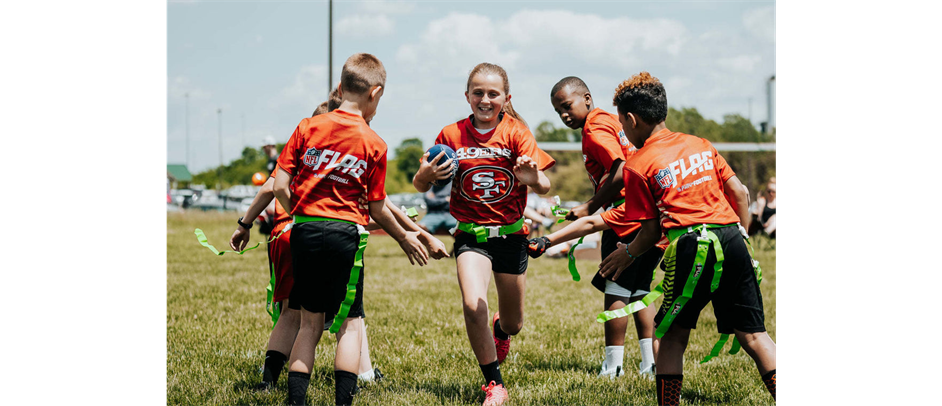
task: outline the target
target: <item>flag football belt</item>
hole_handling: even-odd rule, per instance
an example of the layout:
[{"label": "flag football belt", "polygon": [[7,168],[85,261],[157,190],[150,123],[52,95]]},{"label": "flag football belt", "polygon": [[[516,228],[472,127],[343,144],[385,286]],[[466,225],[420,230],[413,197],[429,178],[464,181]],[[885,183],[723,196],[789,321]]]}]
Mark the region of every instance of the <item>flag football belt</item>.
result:
[{"label": "flag football belt", "polygon": [[500,226],[484,226],[471,223],[457,222],[457,226],[456,229],[474,235],[477,243],[484,243],[490,238],[494,238],[515,233],[523,228],[524,220],[522,216],[519,220],[512,224]]},{"label": "flag football belt", "polygon": [[[581,277],[577,269],[576,264],[576,260],[574,256],[574,252],[577,246],[581,245],[584,240],[584,235],[573,245],[571,246],[567,256],[568,258],[568,267],[574,281],[580,281]],[[618,206],[624,203],[626,199],[621,199],[613,203],[605,209],[606,211]],[[565,209],[559,209],[558,206],[553,206],[554,214],[555,214],[557,209],[560,210],[565,210],[566,214],[569,211]],[[565,215],[563,213],[563,218]],[[560,222],[564,220],[559,220]]]},{"label": "flag football belt", "polygon": [[273,329],[280,316],[281,311],[281,307],[280,303],[273,303],[273,294],[276,283],[276,277],[274,269],[274,263],[270,261],[270,280],[266,290],[266,309],[269,315],[271,316],[273,324]]},{"label": "flag football belt", "polygon": [[351,268],[350,277],[346,286],[346,295],[329,329],[330,333],[337,333],[348,315],[356,296],[356,287],[360,273],[363,267],[363,254],[367,245],[369,234],[361,225],[345,220],[299,215],[294,215],[294,222],[297,224],[309,222],[332,221],[346,223],[356,225],[359,232],[359,241],[357,250],[355,255],[353,267]]}]

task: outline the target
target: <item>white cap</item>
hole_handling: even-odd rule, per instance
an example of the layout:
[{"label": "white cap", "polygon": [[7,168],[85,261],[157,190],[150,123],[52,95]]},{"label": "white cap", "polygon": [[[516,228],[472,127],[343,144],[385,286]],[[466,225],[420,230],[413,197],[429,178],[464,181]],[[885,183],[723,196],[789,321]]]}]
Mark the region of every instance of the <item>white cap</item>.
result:
[{"label": "white cap", "polygon": [[263,140],[262,146],[275,145],[276,145],[276,141],[275,141],[274,137],[270,136],[266,136]]}]

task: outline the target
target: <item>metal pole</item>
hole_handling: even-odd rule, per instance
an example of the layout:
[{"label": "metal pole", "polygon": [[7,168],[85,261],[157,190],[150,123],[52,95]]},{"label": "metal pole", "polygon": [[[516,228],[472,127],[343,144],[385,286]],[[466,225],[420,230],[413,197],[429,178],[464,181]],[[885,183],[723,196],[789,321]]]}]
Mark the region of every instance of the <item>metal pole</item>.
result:
[{"label": "metal pole", "polygon": [[243,151],[246,146],[245,141],[245,115],[243,112],[241,116],[242,122],[242,130],[241,139]]},{"label": "metal pole", "polygon": [[218,131],[219,153],[219,166],[217,170],[217,190],[221,188],[221,183],[222,181],[221,176],[223,161],[223,153],[222,146],[223,148],[221,129],[221,115],[222,111],[221,108],[217,108],[218,126]]},{"label": "metal pole", "polygon": [[328,39],[328,83],[327,90],[328,94],[327,96],[329,100],[332,89],[332,27],[332,0],[329,0],[329,4]]},{"label": "metal pole", "polygon": [[772,134],[772,128],[773,108],[772,106],[773,102],[772,97],[772,87],[775,80],[775,75],[772,75],[767,82],[767,119],[766,134]]},{"label": "metal pole", "polygon": [[185,129],[186,149],[185,153],[186,159],[185,163],[189,171],[189,139],[188,116],[188,102],[189,98],[188,91],[185,95]]}]

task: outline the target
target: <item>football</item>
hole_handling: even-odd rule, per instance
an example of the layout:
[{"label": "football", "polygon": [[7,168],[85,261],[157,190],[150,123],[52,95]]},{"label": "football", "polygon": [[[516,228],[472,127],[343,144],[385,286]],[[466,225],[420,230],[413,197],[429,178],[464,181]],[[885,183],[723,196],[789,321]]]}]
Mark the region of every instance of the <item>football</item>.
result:
[{"label": "football", "polygon": [[264,184],[266,182],[267,178],[264,173],[260,172],[257,172],[252,175],[252,181],[253,185],[260,186]]},{"label": "football", "polygon": [[436,186],[442,186],[446,185],[453,180],[457,172],[458,164],[456,160],[456,153],[452,148],[446,145],[437,144],[430,147],[427,151],[429,154],[427,161],[432,162],[439,153],[444,152],[445,154],[439,162],[439,165],[443,163],[448,159],[452,159],[452,168],[449,178],[441,179],[431,183]]}]

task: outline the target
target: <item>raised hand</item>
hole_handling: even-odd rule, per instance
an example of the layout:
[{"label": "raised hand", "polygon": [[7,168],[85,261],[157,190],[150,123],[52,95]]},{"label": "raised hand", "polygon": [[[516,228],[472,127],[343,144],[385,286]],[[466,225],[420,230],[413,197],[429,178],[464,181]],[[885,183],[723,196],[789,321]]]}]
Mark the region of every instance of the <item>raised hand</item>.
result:
[{"label": "raised hand", "polygon": [[526,185],[531,186],[536,185],[539,181],[539,171],[536,162],[525,154],[517,157],[515,165],[513,169],[514,173],[520,182]]}]

